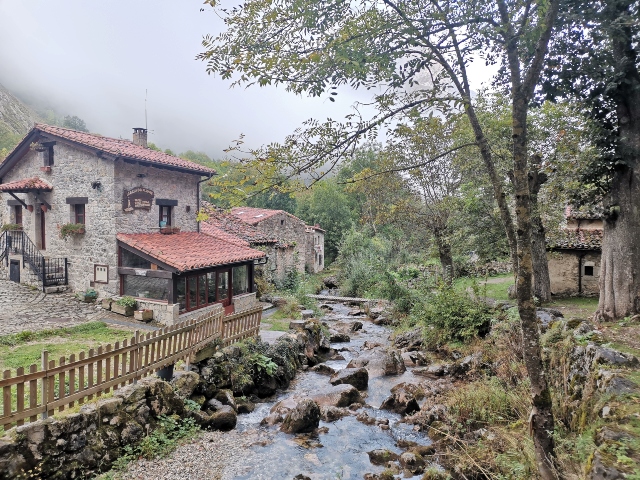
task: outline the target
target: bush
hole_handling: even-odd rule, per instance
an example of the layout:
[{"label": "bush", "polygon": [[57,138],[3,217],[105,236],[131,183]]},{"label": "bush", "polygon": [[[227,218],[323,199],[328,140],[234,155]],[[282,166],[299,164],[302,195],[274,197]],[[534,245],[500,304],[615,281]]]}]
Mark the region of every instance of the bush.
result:
[{"label": "bush", "polygon": [[137,302],[133,297],[129,296],[123,296],[123,297],[116,301],[116,304],[123,307],[131,307],[135,308],[137,303]]},{"label": "bush", "polygon": [[453,341],[467,342],[477,337],[484,337],[489,331],[492,318],[492,309],[483,302],[471,297],[468,293],[458,291],[446,283],[440,283],[433,292],[426,283],[420,287],[421,298],[411,311],[410,323],[414,325],[422,325],[425,342],[429,347],[437,347],[445,343]]}]

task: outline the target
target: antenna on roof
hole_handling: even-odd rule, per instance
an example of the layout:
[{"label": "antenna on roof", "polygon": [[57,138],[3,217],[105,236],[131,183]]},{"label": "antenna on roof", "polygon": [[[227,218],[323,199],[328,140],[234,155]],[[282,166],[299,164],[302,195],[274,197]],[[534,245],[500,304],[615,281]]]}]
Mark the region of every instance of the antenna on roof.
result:
[{"label": "antenna on roof", "polygon": [[149,90],[145,89],[145,130],[148,130],[147,113],[147,101],[148,91]]}]

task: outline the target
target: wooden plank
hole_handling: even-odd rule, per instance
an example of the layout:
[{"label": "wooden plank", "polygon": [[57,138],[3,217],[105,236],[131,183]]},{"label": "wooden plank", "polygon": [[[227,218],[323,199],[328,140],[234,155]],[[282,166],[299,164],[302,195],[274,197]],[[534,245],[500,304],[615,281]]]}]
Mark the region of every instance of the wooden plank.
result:
[{"label": "wooden plank", "polygon": [[[25,391],[25,384],[20,382],[17,386],[17,392],[16,413],[20,413],[24,411]],[[16,376],[22,376],[24,373],[24,367],[19,367],[16,372]],[[25,421],[21,420],[17,422],[17,426],[23,425]]]},{"label": "wooden plank", "polygon": [[[104,382],[108,382],[112,379],[111,372],[111,366],[112,360],[111,356],[108,356],[105,360],[105,372],[104,370],[105,375]],[[111,352],[112,348],[111,344],[107,344],[105,348],[106,352],[109,353]],[[106,393],[109,393],[111,389],[107,388],[103,391]]]},{"label": "wooden plank", "polygon": [[[87,389],[91,389],[93,387],[94,383],[94,368],[93,357],[95,352],[93,348],[91,349],[90,349],[88,353],[89,357],[89,362],[87,366],[88,368],[88,374]],[[90,394],[88,396],[88,400],[92,400],[94,395]]]},{"label": "wooden plank", "polygon": [[[48,384],[47,392],[48,392],[46,401],[47,409],[47,416],[53,416],[55,412],[52,408],[47,405],[54,402],[55,396],[55,375],[50,375],[45,380]],[[48,369],[54,369],[56,365],[54,359],[49,361]]]},{"label": "wooden plank", "polygon": [[[76,370],[75,368],[71,368],[68,373],[69,385],[69,395],[73,395],[75,392],[76,375],[75,377]],[[71,354],[69,358],[69,363],[74,363],[75,361],[75,354]],[[69,404],[69,408],[73,408],[74,406],[74,402],[70,402]]]},{"label": "wooden plank", "polygon": [[[96,385],[101,385],[103,382],[102,374],[103,372],[102,368],[103,370],[102,360],[98,360],[96,363]],[[101,355],[103,352],[103,347],[99,346],[97,350],[97,353],[100,358],[102,358]],[[99,396],[101,394],[101,390],[97,395]]]},{"label": "wooden plank", "polygon": [[[85,382],[84,384],[85,376],[85,366],[83,366],[78,369],[78,389],[81,393],[85,388]],[[79,357],[79,361],[83,361],[85,357],[85,352],[80,352]],[[78,400],[79,405],[84,403],[84,396],[81,396]]]},{"label": "wooden plank", "polygon": [[[37,383],[38,383],[37,379],[29,380],[29,410],[33,409],[37,407],[38,398],[37,396],[38,392]],[[33,373],[37,372],[37,364],[32,364],[29,368],[29,372]],[[28,419],[32,422],[37,420],[37,414],[32,416]]]},{"label": "wooden plank", "polygon": [[[121,366],[120,371],[122,376],[126,375],[128,373],[127,368],[127,356],[128,355],[124,354],[121,357]],[[123,341],[123,347],[126,347],[128,342],[126,338]],[[123,382],[120,383],[120,386],[123,387],[127,384],[124,380]],[[129,369],[129,373],[133,370]]]},{"label": "wooden plank", "polygon": [[[3,416],[6,417],[11,416],[12,412],[11,386],[5,386],[3,389]],[[3,379],[7,379],[11,378],[11,371],[7,369],[3,373]]]},{"label": "wooden plank", "polygon": [[[43,376],[41,379],[41,403],[43,406],[47,404],[48,398],[48,380]],[[41,367],[45,375],[48,367],[48,351],[44,350],[41,355]],[[43,418],[46,418],[47,414],[43,413]]]},{"label": "wooden plank", "polygon": [[[113,378],[117,378],[119,377],[118,370],[119,372],[120,362],[120,358],[118,352],[117,354],[119,347],[120,349],[120,343],[118,340],[114,345],[114,352],[116,352],[114,356],[113,357]],[[115,393],[118,388],[118,384],[116,383],[113,389]]]},{"label": "wooden plank", "polygon": [[[66,395],[65,389],[66,385],[66,371],[63,371],[58,374],[58,398],[63,400]],[[60,357],[59,362],[59,366],[64,366],[66,362],[65,357]],[[59,410],[60,412],[64,410],[65,406],[61,405]]]}]

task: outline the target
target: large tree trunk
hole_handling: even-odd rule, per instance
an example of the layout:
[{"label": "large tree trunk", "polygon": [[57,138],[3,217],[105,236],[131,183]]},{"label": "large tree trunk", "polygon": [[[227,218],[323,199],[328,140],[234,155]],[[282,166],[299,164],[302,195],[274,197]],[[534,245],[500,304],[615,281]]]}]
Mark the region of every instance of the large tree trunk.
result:
[{"label": "large tree trunk", "polygon": [[[609,197],[605,200],[605,217],[600,276],[600,296],[597,317],[609,321],[640,313],[640,209],[638,203],[640,196],[640,174],[639,170],[640,158],[640,75],[638,71],[636,53],[632,45],[632,35],[627,23],[619,21],[612,23],[610,33],[612,40],[616,74],[620,79],[612,95],[615,102],[619,133],[616,155],[620,161],[615,170]],[[618,8],[616,17],[626,14],[628,18],[632,18],[630,2],[618,2],[611,7]]]},{"label": "large tree trunk", "polygon": [[535,154],[532,158],[533,167],[529,174],[529,178],[531,198],[532,247],[533,272],[534,280],[533,294],[542,302],[549,302],[551,299],[551,292],[546,245],[545,231],[540,214],[538,202],[538,194],[542,185],[546,182],[548,178],[546,174],[537,170],[539,164],[540,158]]},{"label": "large tree trunk", "polygon": [[532,290],[533,270],[532,247],[532,226],[529,175],[526,134],[527,108],[527,98],[518,91],[514,92],[512,116],[513,122],[514,187],[515,191],[516,217],[518,248],[517,288],[518,307],[522,325],[522,335],[524,359],[531,385],[532,402],[533,406],[530,418],[531,431],[533,435],[537,466],[542,478],[546,480],[557,478],[554,465],[554,420],[552,410],[552,400],[542,360],[536,311]]},{"label": "large tree trunk", "polygon": [[611,321],[640,313],[640,209],[637,205],[640,198],[640,173],[636,170],[623,165],[615,170],[611,193],[606,210],[600,272],[600,294],[598,312],[598,317],[606,321]]},{"label": "large tree trunk", "polygon": [[452,259],[451,247],[443,232],[439,230],[435,230],[434,233],[440,261],[443,271],[444,278],[446,283],[451,284],[455,275],[453,257]]}]

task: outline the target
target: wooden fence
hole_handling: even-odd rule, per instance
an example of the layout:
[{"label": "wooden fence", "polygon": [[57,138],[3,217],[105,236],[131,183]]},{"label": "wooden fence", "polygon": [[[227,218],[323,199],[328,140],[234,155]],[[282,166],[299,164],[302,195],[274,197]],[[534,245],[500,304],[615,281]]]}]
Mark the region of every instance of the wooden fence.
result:
[{"label": "wooden fence", "polygon": [[13,377],[10,370],[4,370],[0,385],[2,392],[2,408],[0,412],[0,426],[6,430],[14,426],[37,420],[39,414],[44,418],[84,402],[137,381],[181,360],[188,362],[194,354],[219,337],[224,346],[258,335],[263,307],[259,306],[224,317],[223,311],[205,313],[197,318],[145,334],[136,331],[131,339],[66,357],[62,357],[57,361],[49,358],[47,350],[43,352],[41,366],[34,364],[27,368],[19,367]]}]

